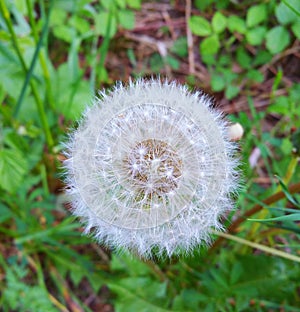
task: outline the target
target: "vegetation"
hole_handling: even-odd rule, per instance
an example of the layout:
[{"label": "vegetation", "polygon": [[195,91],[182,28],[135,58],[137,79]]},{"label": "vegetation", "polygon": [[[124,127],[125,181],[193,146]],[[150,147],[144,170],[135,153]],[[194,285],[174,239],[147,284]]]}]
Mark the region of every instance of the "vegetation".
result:
[{"label": "vegetation", "polygon": [[[300,172],[298,164],[300,151],[300,1],[294,0],[218,1],[214,0],[158,1],[124,0],[25,0],[0,0],[0,245],[0,305],[3,311],[235,311],[300,311],[299,281],[300,277],[300,212],[299,208]],[[63,191],[61,164],[64,158],[61,152],[68,132],[99,89],[113,86],[118,79],[126,82],[130,78],[153,76],[159,74],[213,94],[216,101],[232,122],[238,122],[243,126],[245,134],[240,143],[241,171],[244,183],[237,197],[237,210],[224,220],[228,232],[216,234],[215,241],[209,249],[200,247],[192,254],[177,258],[146,261],[99,246],[90,238],[83,235],[81,225],[70,215],[68,201]]]}]

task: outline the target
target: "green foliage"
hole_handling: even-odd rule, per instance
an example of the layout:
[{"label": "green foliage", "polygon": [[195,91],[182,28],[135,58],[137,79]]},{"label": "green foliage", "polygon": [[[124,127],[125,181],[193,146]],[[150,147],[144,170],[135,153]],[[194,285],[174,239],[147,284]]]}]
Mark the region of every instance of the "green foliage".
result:
[{"label": "green foliage", "polygon": [[6,269],[6,287],[2,297],[1,304],[3,311],[44,311],[55,312],[59,311],[54,307],[49,298],[47,290],[40,285],[32,286],[27,284],[24,280],[29,271],[23,265],[21,266],[14,264]]},{"label": "green foliage", "polygon": [[[291,44],[293,37],[299,38],[299,19],[294,10],[298,10],[299,3],[295,0],[288,5],[284,2],[276,3],[272,2],[268,3],[259,3],[248,7],[243,18],[233,13],[225,15],[222,11],[215,12],[210,20],[200,15],[194,15],[189,18],[189,26],[193,34],[200,37],[205,37],[200,39],[199,50],[200,56],[204,62],[210,67],[212,72],[211,81],[212,87],[214,91],[225,91],[225,96],[230,100],[237,96],[239,92],[238,87],[240,82],[236,77],[229,82],[224,78],[224,72],[231,69],[226,67],[231,66],[234,62],[234,53],[232,58],[225,63],[222,59],[224,54],[231,49],[231,53],[236,50],[233,45],[238,37],[240,42],[239,47],[236,51],[237,55],[242,49],[246,55],[248,49],[246,45],[248,44],[262,51],[266,48],[271,56],[281,52]],[[238,63],[247,70],[253,69],[250,73],[245,71],[243,78],[249,81],[261,82],[263,78],[261,74],[256,70],[254,64],[249,64],[246,69],[242,62]],[[195,2],[200,11],[209,10],[211,4],[214,3],[218,6],[217,1],[206,1],[202,2]],[[277,21],[276,24],[270,16],[276,14]],[[240,16],[242,8],[237,8]],[[225,8],[229,5],[224,3]],[[239,59],[239,55],[235,56]]]}]

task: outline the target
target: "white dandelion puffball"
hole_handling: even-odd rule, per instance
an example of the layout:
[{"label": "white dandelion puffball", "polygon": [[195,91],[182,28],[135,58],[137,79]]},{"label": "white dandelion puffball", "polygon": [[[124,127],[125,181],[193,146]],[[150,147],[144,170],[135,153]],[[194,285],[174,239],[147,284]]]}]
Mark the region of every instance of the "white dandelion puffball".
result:
[{"label": "white dandelion puffball", "polygon": [[209,243],[211,230],[222,229],[219,218],[232,208],[230,193],[236,189],[236,178],[234,154],[234,146],[227,138],[227,127],[220,114],[211,108],[211,99],[201,93],[189,93],[187,88],[176,84],[154,80],[149,81],[139,80],[126,86],[120,85],[108,94],[102,93],[92,106],[88,108],[81,122],[69,140],[65,165],[67,172],[67,190],[72,196],[73,213],[86,223],[86,233],[92,230],[97,240],[109,246],[132,251],[145,258],[150,258],[154,250],[157,255],[171,255],[189,251],[198,244]]}]

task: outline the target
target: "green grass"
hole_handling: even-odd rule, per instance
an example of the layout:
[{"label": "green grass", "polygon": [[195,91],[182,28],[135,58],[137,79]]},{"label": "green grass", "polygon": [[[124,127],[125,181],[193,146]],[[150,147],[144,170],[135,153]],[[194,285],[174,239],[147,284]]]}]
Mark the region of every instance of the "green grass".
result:
[{"label": "green grass", "polygon": [[[0,273],[0,305],[4,311],[99,311],[105,308],[109,311],[182,311],[299,311],[300,302],[299,287],[300,269],[297,262],[300,258],[299,198],[300,110],[299,48],[300,44],[300,13],[299,1],[244,1],[240,2],[207,0],[193,2],[192,16],[185,16],[185,8],[173,2],[169,6],[169,18],[175,22],[172,28],[165,17],[156,22],[160,11],[159,2],[149,2],[155,9],[147,9],[146,1],[132,0],[91,1],[41,0],[14,1],[0,0],[0,230],[1,242]],[[89,237],[82,235],[82,227],[70,214],[62,183],[62,142],[99,89],[112,86],[118,79],[128,81],[129,77],[150,76],[158,73],[188,83],[193,89],[203,89],[213,95],[232,121],[241,123],[246,133],[240,142],[241,171],[244,182],[236,199],[238,208],[225,222],[229,233],[217,234],[211,247],[206,249],[200,247],[190,255],[172,259],[157,259],[146,261],[99,246]],[[195,72],[189,73],[190,60],[185,28],[177,18],[187,18],[193,40]],[[154,42],[166,43],[166,55],[162,54],[155,45],[146,45],[143,36],[152,38]],[[151,13],[157,26],[147,29],[147,24],[139,23],[140,30],[133,30],[136,20],[151,19]]]}]

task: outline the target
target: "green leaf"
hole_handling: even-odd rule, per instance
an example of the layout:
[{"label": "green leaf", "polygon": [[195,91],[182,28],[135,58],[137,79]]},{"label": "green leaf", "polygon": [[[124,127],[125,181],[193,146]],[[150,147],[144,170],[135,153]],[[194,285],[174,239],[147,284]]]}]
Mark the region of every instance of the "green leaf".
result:
[{"label": "green leaf", "polygon": [[293,145],[290,139],[288,138],[283,138],[281,143],[280,148],[284,155],[288,156],[291,155],[291,154],[293,150]]},{"label": "green leaf", "polygon": [[267,112],[280,114],[285,115],[289,113],[290,109],[290,103],[288,97],[284,96],[279,96],[274,99],[274,103],[268,107]]},{"label": "green leaf", "polygon": [[217,35],[213,35],[209,37],[204,39],[200,44],[200,53],[204,55],[211,55],[215,54],[219,51],[220,45],[219,39]]},{"label": "green leaf", "polygon": [[172,53],[176,54],[181,57],[183,57],[187,56],[188,52],[187,44],[187,40],[186,37],[179,37],[173,44],[173,45],[170,50]]},{"label": "green leaf", "polygon": [[[275,12],[275,14],[280,24],[285,25],[292,23],[297,20],[297,15],[289,8],[282,2],[276,7]],[[290,1],[292,0],[288,0]]]},{"label": "green leaf", "polygon": [[59,8],[53,8],[52,11],[52,15],[51,13],[49,23],[51,27],[56,26],[63,25],[65,22],[65,18],[66,20],[67,15],[66,11],[63,10]]},{"label": "green leaf", "polygon": [[53,28],[53,34],[54,34],[56,38],[60,39],[68,43],[71,43],[76,36],[76,30],[66,25],[58,25]]},{"label": "green leaf", "polygon": [[199,16],[192,16],[189,20],[189,26],[193,34],[200,36],[209,36],[212,32],[211,26],[209,22],[204,18]]},{"label": "green leaf", "polygon": [[178,296],[175,297],[173,304],[173,309],[175,309],[175,311],[187,311],[188,308],[192,311],[199,311],[199,303],[203,302],[207,302],[209,298],[195,289],[183,289]]},{"label": "green leaf", "polygon": [[264,80],[264,75],[258,70],[256,70],[252,69],[247,72],[247,78],[248,78],[253,81],[260,83],[262,83]]},{"label": "green leaf", "polygon": [[180,66],[180,65],[179,61],[175,58],[169,55],[168,55],[164,58],[164,62],[169,65],[172,69],[178,70]]},{"label": "green leaf", "polygon": [[234,99],[233,98],[239,93],[240,89],[239,87],[233,85],[230,85],[226,88],[225,95],[228,100]]},{"label": "green leaf", "polygon": [[249,221],[260,222],[265,222],[282,221],[300,221],[300,213],[293,213],[295,214],[286,215],[278,217],[263,219],[248,219]]},{"label": "green leaf", "polygon": [[[287,187],[281,177],[277,176],[276,177],[279,181],[281,188],[282,186],[282,191],[283,191],[287,199],[295,206],[299,208],[300,208],[300,204],[289,191]],[[299,136],[300,135],[300,131],[298,131]]]},{"label": "green leaf", "polygon": [[300,21],[296,22],[295,24],[293,24],[291,28],[294,34],[297,38],[298,39],[300,40]]},{"label": "green leaf", "polygon": [[235,262],[234,261],[233,266],[230,272],[230,284],[233,285],[237,283],[241,277],[243,273],[243,268],[240,262]]},{"label": "green leaf", "polygon": [[254,46],[260,45],[263,41],[264,40],[267,29],[265,27],[261,26],[254,28],[247,31],[246,35],[246,39],[248,43]]},{"label": "green leaf", "polygon": [[226,29],[227,25],[227,19],[222,13],[218,12],[216,12],[213,17],[212,20],[212,27],[215,33],[221,33]]},{"label": "green leaf", "polygon": [[127,3],[129,7],[130,7],[134,9],[140,9],[141,7],[141,0],[126,0]]},{"label": "green leaf", "polygon": [[222,75],[221,75],[217,73],[213,73],[211,76],[211,82],[212,90],[218,92],[224,89],[225,87],[225,81]]},{"label": "green leaf", "polygon": [[[108,34],[108,37],[111,38],[116,34],[117,30],[117,25],[116,18],[113,14],[109,20],[109,15],[113,13],[105,12],[101,12],[97,14],[95,18],[95,31],[97,35],[100,35],[104,37]],[[110,24],[109,26],[109,22],[110,20]],[[108,31],[109,29],[109,33]]]},{"label": "green leaf", "polygon": [[151,271],[149,267],[143,262],[138,259],[127,253],[124,253],[120,255],[118,255],[114,253],[111,260],[110,267],[112,271],[124,271],[128,273],[132,276],[145,275],[149,274]]},{"label": "green leaf", "polygon": [[134,28],[135,24],[135,16],[133,12],[134,11],[126,10],[119,10],[118,12],[118,16],[121,27],[122,25],[125,29],[129,29],[130,30]]},{"label": "green leaf", "polygon": [[46,289],[46,288],[41,285],[29,285],[28,282],[22,282],[28,274],[27,270],[23,267],[15,265],[8,268],[5,273],[6,287],[4,287],[3,296],[3,302],[1,299],[1,305],[4,310],[2,311],[38,311],[57,312],[57,310],[51,302],[49,298],[49,294]]},{"label": "green leaf", "polygon": [[247,30],[245,22],[243,19],[235,15],[230,15],[228,19],[228,27],[229,29],[232,33],[237,32],[241,34],[245,34]]},{"label": "green leaf", "polygon": [[53,87],[57,98],[55,102],[57,111],[63,114],[67,118],[73,120],[79,117],[84,109],[89,104],[89,100],[91,93],[88,81],[82,79],[79,73],[77,79],[73,81],[74,77],[71,76],[69,66],[65,63],[58,68],[55,79],[56,83]]},{"label": "green leaf", "polygon": [[253,66],[257,66],[266,64],[267,63],[272,59],[272,56],[268,51],[264,50],[260,50],[256,55],[253,64]]},{"label": "green leaf", "polygon": [[126,0],[116,0],[117,5],[122,9],[125,9],[126,5]]},{"label": "green leaf", "polygon": [[78,16],[74,15],[69,20],[69,24],[77,30],[80,34],[84,34],[90,31],[90,25],[87,21],[87,20]]},{"label": "green leaf", "polygon": [[165,303],[166,283],[159,283],[152,281],[148,278],[129,278],[120,280],[116,283],[109,282],[108,285],[110,289],[118,295],[118,298],[115,302],[115,306],[116,312],[129,311],[152,312],[154,311],[159,312],[166,312],[171,310],[160,307],[157,303],[158,298]]},{"label": "green leaf", "polygon": [[5,221],[11,217],[13,216],[12,211],[6,206],[0,202],[0,223],[4,222]]},{"label": "green leaf", "polygon": [[9,192],[12,193],[20,186],[24,177],[27,172],[28,165],[26,159],[22,153],[17,149],[4,149],[0,151],[0,187]]},{"label": "green leaf", "polygon": [[266,20],[267,16],[267,8],[265,4],[259,4],[261,5],[256,5],[249,8],[247,12],[246,23],[248,27],[252,27],[257,25]]},{"label": "green leaf", "polygon": [[269,51],[273,54],[274,54],[278,53],[282,51],[289,45],[290,41],[290,36],[288,31],[282,26],[278,26],[273,28],[269,31],[268,32],[266,36],[266,45]]},{"label": "green leaf", "polygon": [[237,50],[236,58],[238,62],[241,67],[247,69],[251,67],[252,57],[251,58],[245,49],[245,48],[241,46]]}]

